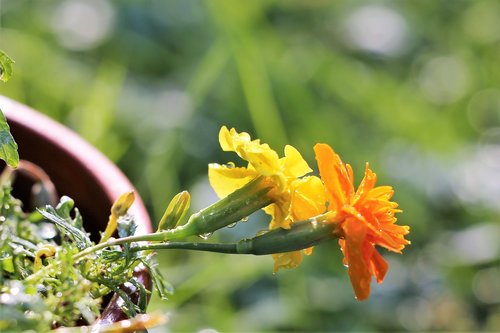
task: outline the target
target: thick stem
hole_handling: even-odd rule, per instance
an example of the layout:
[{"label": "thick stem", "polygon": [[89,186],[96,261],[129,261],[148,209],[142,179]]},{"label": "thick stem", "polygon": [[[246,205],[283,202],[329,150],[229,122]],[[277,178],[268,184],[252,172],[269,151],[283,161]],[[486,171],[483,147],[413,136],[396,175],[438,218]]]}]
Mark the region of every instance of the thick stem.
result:
[{"label": "thick stem", "polygon": [[267,194],[274,186],[268,182],[266,177],[261,176],[253,180],[234,192],[210,206],[192,215],[186,224],[175,229],[165,240],[177,239],[195,235],[200,235],[210,233],[237,222],[258,210],[267,206],[273,202]]},{"label": "thick stem", "polygon": [[199,251],[212,252],[222,253],[229,254],[238,254],[237,249],[237,243],[226,244],[216,243],[202,243],[180,242],[167,242],[161,243],[150,244],[142,246],[133,247],[129,250],[136,252],[141,251],[147,251],[170,249],[178,249]]},{"label": "thick stem", "polygon": [[309,248],[318,244],[323,241],[340,237],[339,225],[331,220],[331,215],[327,213],[304,221],[293,223],[290,229],[284,229],[280,228],[272,230],[262,235],[253,238],[249,240],[243,240],[237,243],[238,253],[245,253],[259,255],[263,255],[290,252]]},{"label": "thick stem", "polygon": [[245,239],[235,243],[226,244],[216,243],[169,242],[143,245],[131,248],[131,251],[135,251],[171,249],[178,249],[233,254],[245,254],[264,255],[302,250],[318,244],[323,241],[340,237],[340,233],[337,222],[331,219],[330,213],[292,224],[291,229],[274,229],[262,235],[249,239]]}]

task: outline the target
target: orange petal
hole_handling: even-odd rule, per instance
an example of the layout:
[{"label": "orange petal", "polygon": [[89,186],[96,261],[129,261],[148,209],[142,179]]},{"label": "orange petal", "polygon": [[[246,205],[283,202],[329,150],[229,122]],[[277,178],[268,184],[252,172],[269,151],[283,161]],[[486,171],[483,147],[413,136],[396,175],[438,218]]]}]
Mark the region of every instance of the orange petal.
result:
[{"label": "orange petal", "polygon": [[387,262],[385,260],[379,253],[377,250],[374,250],[371,257],[370,268],[372,274],[376,277],[377,283],[379,283],[380,284],[383,280],[387,272],[389,267]]},{"label": "orange petal", "polygon": [[407,226],[402,226],[394,224],[382,224],[381,227],[383,231],[395,234],[405,235],[409,233],[409,227]]},{"label": "orange petal", "polygon": [[367,299],[370,293],[370,288],[371,276],[367,262],[365,262],[363,250],[363,244],[366,238],[367,230],[366,226],[358,220],[349,217],[343,224],[343,228],[345,233],[345,244],[348,266],[348,273],[357,299],[361,301]]},{"label": "orange petal", "polygon": [[369,193],[373,188],[376,182],[376,174],[372,172],[372,171],[369,167],[368,163],[366,163],[365,172],[364,178],[362,180],[357,190],[352,202],[352,205],[356,205],[357,202],[361,203],[369,194]]},{"label": "orange petal", "polygon": [[366,217],[370,217],[369,214],[364,214],[360,212],[353,207],[348,205],[344,205],[342,208],[342,212],[346,213],[348,215],[352,218],[357,220],[368,228],[374,233],[376,234],[379,232],[377,228],[374,223],[370,223],[367,219]]},{"label": "orange petal", "polygon": [[303,250],[304,254],[309,255],[311,255],[313,252],[314,247],[311,247],[307,248]]},{"label": "orange petal", "polygon": [[339,241],[338,242],[344,257],[343,258],[343,265],[347,267],[348,267],[349,264],[347,259],[348,257],[347,251],[345,243],[345,239],[339,239]]},{"label": "orange petal", "polygon": [[370,197],[375,198],[386,200],[390,199],[394,193],[393,187],[389,186],[378,186],[370,190]]},{"label": "orange petal", "polygon": [[346,166],[348,177],[350,181],[351,184],[354,184],[354,177],[353,170],[350,164],[346,164]]},{"label": "orange petal", "polygon": [[339,156],[335,153],[331,147],[326,144],[315,144],[314,149],[321,177],[328,191],[330,203],[329,211],[338,211],[346,201],[353,191],[353,186],[351,181],[352,171],[344,165]]}]

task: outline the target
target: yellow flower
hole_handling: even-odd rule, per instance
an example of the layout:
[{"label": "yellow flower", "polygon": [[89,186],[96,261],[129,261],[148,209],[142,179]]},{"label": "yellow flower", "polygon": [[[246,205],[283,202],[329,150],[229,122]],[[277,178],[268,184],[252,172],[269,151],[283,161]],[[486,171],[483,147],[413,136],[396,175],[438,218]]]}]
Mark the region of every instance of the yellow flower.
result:
[{"label": "yellow flower", "polygon": [[375,276],[378,283],[382,282],[388,269],[388,264],[376,250],[375,245],[381,246],[391,251],[399,253],[410,242],[404,238],[409,232],[409,227],[396,225],[395,213],[401,212],[397,203],[390,200],[394,192],[391,186],[381,186],[375,187],[376,179],[375,173],[366,164],[365,175],[357,190],[354,190],[353,172],[350,164],[344,164],[338,155],[327,144],[317,144],[314,148],[321,177],[325,184],[329,203],[328,210],[336,213],[336,218],[339,222],[343,237],[339,241],[344,257],[344,263],[348,268],[348,273],[358,301],[369,297],[371,277]]},{"label": "yellow flower", "polygon": [[[293,219],[291,199],[295,197],[304,199],[303,194],[312,186],[316,187],[320,183],[319,178],[315,181],[306,181],[310,177],[299,178],[313,171],[294,147],[287,145],[284,150],[285,156],[280,158],[277,153],[266,144],[262,144],[259,140],[251,140],[250,135],[244,132],[239,133],[233,128],[229,131],[225,126],[220,129],[219,140],[223,151],[233,151],[249,163],[247,167],[236,167],[231,163],[227,165],[209,164],[209,178],[211,185],[219,197],[224,197],[242,187],[253,179],[262,176],[267,177],[274,186],[268,195],[272,197],[274,203],[264,209],[269,214],[273,217],[269,229],[280,227],[288,229]],[[295,211],[300,212],[301,208],[296,206]]]},{"label": "yellow flower", "polygon": [[[272,217],[269,229],[281,228],[289,229],[291,223],[321,214],[326,210],[326,202],[325,191],[321,180],[317,177],[302,177],[312,171],[299,152],[293,147],[289,145],[285,146],[284,152],[285,156],[280,158],[277,153],[266,144],[262,143],[258,140],[252,140],[249,134],[244,132],[239,133],[233,128],[229,131],[225,126],[220,129],[219,138],[220,144],[223,150],[236,152],[240,157],[248,162],[247,167],[236,167],[231,163],[227,165],[209,164],[209,179],[212,186],[219,197],[224,197],[235,191],[259,176],[267,177],[274,187],[268,194],[273,200],[272,204],[264,208],[264,211]],[[296,267],[301,260],[300,250],[295,252],[273,255],[276,261],[275,271],[282,267]]]}]

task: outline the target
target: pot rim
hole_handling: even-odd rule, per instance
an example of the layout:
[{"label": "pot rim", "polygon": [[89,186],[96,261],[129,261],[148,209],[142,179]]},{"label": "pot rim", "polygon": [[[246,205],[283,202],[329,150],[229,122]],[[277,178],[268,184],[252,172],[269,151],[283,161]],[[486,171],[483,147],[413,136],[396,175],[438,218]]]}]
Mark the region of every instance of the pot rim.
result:
[{"label": "pot rim", "polygon": [[[26,132],[55,147],[58,151],[74,161],[79,168],[92,176],[92,182],[101,189],[106,198],[112,203],[122,194],[129,191],[137,192],[131,183],[118,167],[99,151],[75,132],[45,115],[23,104],[4,96],[0,95],[0,108],[6,117],[8,122],[12,127],[21,128]],[[152,224],[143,202],[139,195],[136,195],[134,203],[128,211],[134,215],[137,226],[135,234],[140,235],[152,232]],[[97,325],[96,327],[127,318],[120,307],[120,300],[115,293],[111,300],[101,312],[101,317],[92,325]],[[151,278],[146,268],[142,265],[134,271],[135,278],[142,283],[147,289],[151,290]],[[132,297],[138,297],[138,292],[136,288],[129,288],[124,291]]]},{"label": "pot rim", "polygon": [[[113,202],[122,194],[129,191],[133,191],[137,194],[137,191],[121,170],[102,153],[83,139],[77,133],[43,114],[23,104],[13,100],[5,96],[0,95],[0,108],[6,117],[8,122],[16,122],[29,130],[41,136],[72,158],[78,161],[86,169],[93,174],[97,183],[111,200]],[[151,221],[143,202],[140,196],[136,195],[134,203],[128,211],[135,216],[137,224],[136,234],[144,234],[152,232],[152,228]],[[92,166],[99,165],[99,170],[97,173]],[[78,146],[78,150],[73,148]]]}]

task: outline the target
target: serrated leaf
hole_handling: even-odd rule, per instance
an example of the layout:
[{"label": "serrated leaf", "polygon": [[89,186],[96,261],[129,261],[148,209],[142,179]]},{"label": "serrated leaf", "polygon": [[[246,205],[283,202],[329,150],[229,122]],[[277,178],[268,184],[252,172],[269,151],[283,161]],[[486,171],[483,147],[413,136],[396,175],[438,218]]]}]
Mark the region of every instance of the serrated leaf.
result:
[{"label": "serrated leaf", "polygon": [[142,313],[146,312],[148,301],[147,303],[148,292],[143,284],[137,281],[137,280],[133,278],[129,280],[129,283],[131,283],[136,287],[139,292],[139,298],[137,304],[137,305]]},{"label": "serrated leaf", "polygon": [[0,49],[0,80],[4,82],[8,81],[12,75],[12,65],[14,62],[9,56],[2,51]]},{"label": "serrated leaf", "polygon": [[0,109],[0,159],[2,159],[10,166],[16,169],[19,163],[18,146],[10,132],[10,128],[4,115]]},{"label": "serrated leaf", "polygon": [[86,233],[78,229],[69,223],[63,218],[59,216],[57,212],[54,208],[50,206],[46,206],[45,210],[37,209],[44,217],[55,224],[71,237],[75,241],[78,248],[82,250],[92,245],[91,241]]}]

